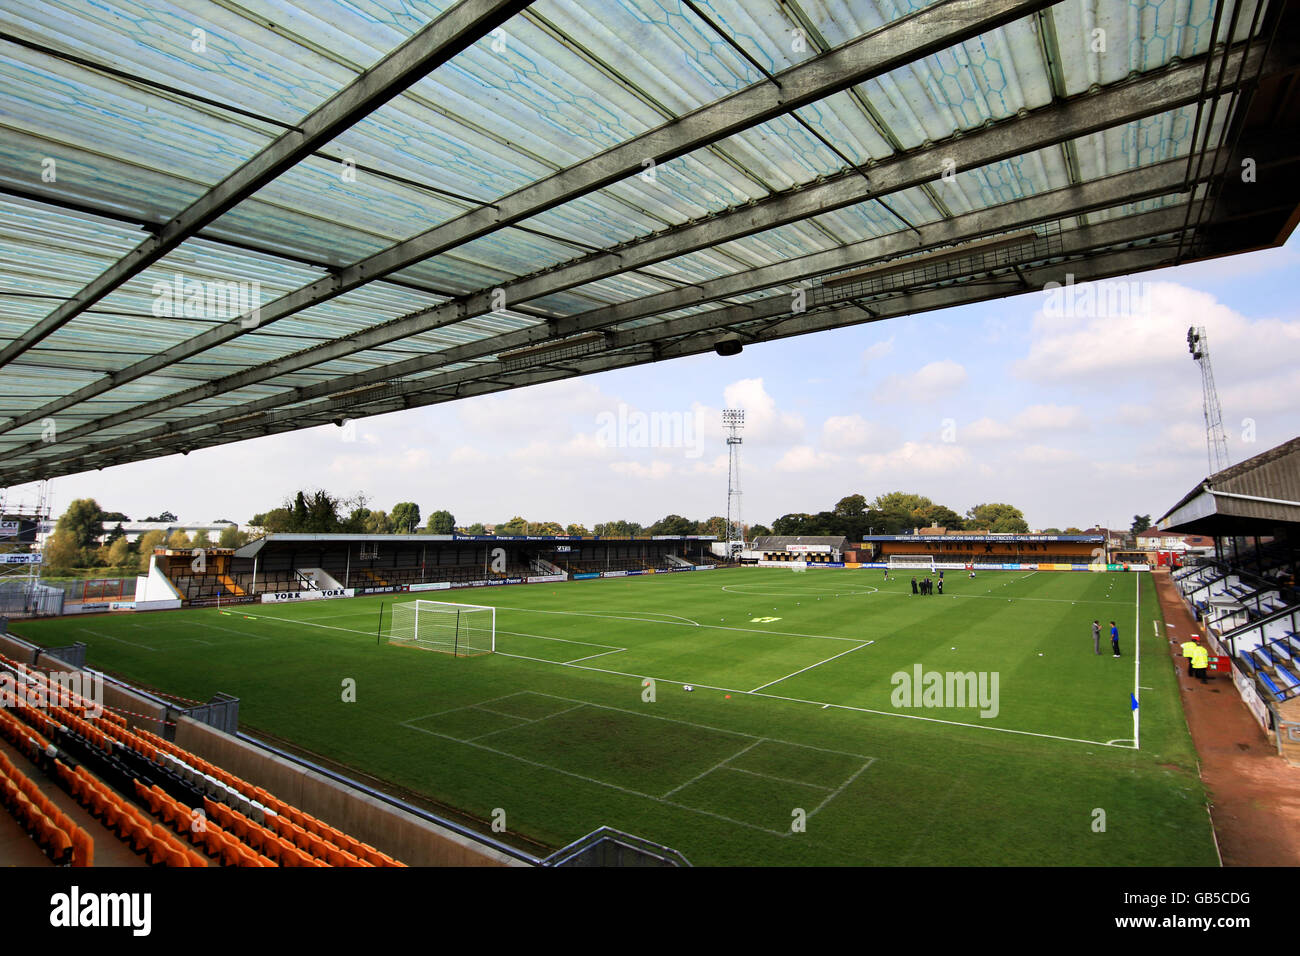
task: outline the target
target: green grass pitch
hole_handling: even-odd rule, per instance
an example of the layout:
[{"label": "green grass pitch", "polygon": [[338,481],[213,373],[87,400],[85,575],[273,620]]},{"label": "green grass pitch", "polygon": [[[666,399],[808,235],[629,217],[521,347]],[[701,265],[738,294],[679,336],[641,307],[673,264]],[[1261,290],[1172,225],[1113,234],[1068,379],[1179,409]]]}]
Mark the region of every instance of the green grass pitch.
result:
[{"label": "green grass pitch", "polygon": [[[504,810],[506,833],[557,848],[604,824],[674,847],[698,864],[963,865],[1215,865],[1217,857],[1192,747],[1165,647],[1152,622],[1161,620],[1151,578],[1137,573],[945,572],[945,595],[912,596],[909,575],[862,569],[791,571],[764,567],[389,596],[383,602],[442,598],[497,606],[497,654],[464,658],[376,641],[380,597],[276,605],[62,618],[14,624],[20,635],[46,645],[86,641],[89,664],[195,700],[222,691],[241,697],[241,726],[266,732],[485,820]],[[997,714],[966,706],[896,708],[894,674],[913,674],[981,671],[998,677]],[[1122,658],[1092,653],[1092,618],[1120,625]],[[343,700],[347,680],[356,681],[356,702]]]}]

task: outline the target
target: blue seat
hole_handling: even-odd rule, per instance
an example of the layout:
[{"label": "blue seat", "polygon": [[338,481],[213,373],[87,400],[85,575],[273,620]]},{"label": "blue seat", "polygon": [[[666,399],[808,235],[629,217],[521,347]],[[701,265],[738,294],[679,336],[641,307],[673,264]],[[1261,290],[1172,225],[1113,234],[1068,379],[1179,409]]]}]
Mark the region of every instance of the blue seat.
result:
[{"label": "blue seat", "polygon": [[1268,674],[1262,672],[1258,672],[1258,676],[1272,695],[1276,698],[1282,699],[1282,692]]},{"label": "blue seat", "polygon": [[1257,670],[1255,664],[1251,655],[1247,652],[1239,656],[1239,660],[1245,670],[1249,673],[1253,673]]},{"label": "blue seat", "polygon": [[1279,664],[1274,667],[1274,671],[1289,688],[1294,688],[1300,685],[1300,680],[1284,667]]}]

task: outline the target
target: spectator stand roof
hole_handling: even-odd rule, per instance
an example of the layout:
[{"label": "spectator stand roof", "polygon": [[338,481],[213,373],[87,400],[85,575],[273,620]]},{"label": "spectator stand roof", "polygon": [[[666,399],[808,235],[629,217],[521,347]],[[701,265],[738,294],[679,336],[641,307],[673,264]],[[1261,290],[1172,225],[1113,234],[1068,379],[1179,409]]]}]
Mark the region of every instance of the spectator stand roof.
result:
[{"label": "spectator stand roof", "polygon": [[[0,486],[711,350],[724,332],[752,343],[1042,289],[1045,283],[1126,274],[1285,242],[1300,211],[1300,148],[1273,130],[1299,126],[1297,0],[1060,0],[608,0],[369,0],[216,4],[194,0],[10,0],[0,14]],[[1243,160],[1266,187],[1242,180]]]},{"label": "spectator stand roof", "polygon": [[1280,525],[1300,525],[1300,436],[1247,460],[1215,473],[1199,483],[1155,523],[1160,531],[1174,531],[1219,537],[1269,533]]}]

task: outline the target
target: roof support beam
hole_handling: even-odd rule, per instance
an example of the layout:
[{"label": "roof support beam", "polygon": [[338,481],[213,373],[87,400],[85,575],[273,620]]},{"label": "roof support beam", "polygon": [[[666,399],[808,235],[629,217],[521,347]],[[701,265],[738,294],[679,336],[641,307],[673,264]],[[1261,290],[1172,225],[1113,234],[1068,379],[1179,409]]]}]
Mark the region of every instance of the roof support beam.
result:
[{"label": "roof support beam", "polygon": [[[245,317],[218,326],[82,388],[64,398],[0,424],[0,432],[29,423],[136,379],[380,278],[643,171],[645,161],[666,162],[999,27],[1050,5],[1056,0],[945,0],[902,18],[707,105],[439,225],[300,288],[260,308],[255,322]],[[148,240],[95,283],[103,288],[91,299],[83,293],[0,352],[0,367],[72,318],[79,311],[160,257],[140,252],[153,247]],[[228,209],[274,176],[249,176],[241,191],[220,185],[209,194],[213,208]],[[526,4],[527,0],[498,0],[492,7],[500,18],[480,17],[480,34]],[[428,30],[464,7],[486,7],[489,0],[466,0],[429,26]],[[173,224],[166,226],[156,242],[173,239],[181,229]],[[188,225],[188,235],[211,219],[195,217]],[[316,112],[350,93],[371,71]],[[329,129],[331,137],[344,127],[336,124]],[[472,29],[456,34],[470,41]],[[276,176],[291,163],[276,167]],[[383,99],[401,91],[394,87]],[[410,46],[410,40],[389,58]]]},{"label": "roof support beam", "polygon": [[[921,226],[919,245],[917,235],[907,230],[677,289],[598,309],[431,354],[393,363],[373,372],[356,373],[200,416],[184,423],[157,425],[140,431],[129,439],[161,438],[182,429],[226,421],[274,407],[362,387],[383,380],[414,374],[442,365],[474,360],[549,340],[602,329],[612,325],[800,281],[851,267],[882,261],[941,246],[1170,193],[1182,188],[1185,163],[1179,158],[1156,165],[1014,201]],[[146,413],[169,410],[178,395],[62,431],[61,443],[91,434],[96,430],[140,420]],[[268,379],[269,375],[253,377],[248,370],[180,394],[200,398]],[[37,441],[7,451],[5,457],[53,452],[50,444]]]},{"label": "roof support beam", "polygon": [[[908,293],[881,303],[877,319],[866,319],[855,304],[818,313],[816,319],[809,317],[809,327],[792,335],[814,330],[813,323],[832,328],[944,309],[1024,293],[1024,288],[1013,272],[991,282],[963,283]],[[1068,270],[1060,262],[1023,271],[1037,288],[1049,281],[1059,281],[1064,271],[1072,271],[1077,283],[1160,268],[1173,260],[1174,248],[1154,245],[1102,254],[1067,264]],[[712,342],[696,338],[659,351],[647,346],[574,360],[575,369],[531,369],[511,377],[511,389],[710,351]],[[107,455],[89,455],[59,463],[51,475],[69,474],[95,468],[158,457],[158,447],[127,447],[109,459]],[[448,394],[413,402],[410,396],[348,417],[362,417],[383,414],[414,405],[423,405],[503,391],[499,384],[472,382],[455,386]],[[250,438],[293,431],[307,426],[293,419],[285,418],[269,422]],[[225,439],[215,434],[186,447],[193,449],[222,444]],[[25,476],[13,482],[5,478],[6,485],[33,479]]]},{"label": "roof support beam", "polygon": [[[883,161],[871,169],[871,184],[855,173],[792,190],[693,224],[687,224],[629,244],[616,251],[603,251],[502,285],[510,307],[537,298],[862,201],[939,179],[947,159],[961,172],[1189,104],[1200,94],[1203,68],[1198,58],[988,127]],[[317,364],[491,312],[497,304],[495,290],[485,290],[462,299],[411,314],[359,332],[89,423],[67,434],[69,439],[161,412]],[[347,385],[365,384],[458,360],[445,351],[348,377]],[[104,389],[95,385],[13,419],[10,428],[32,423]],[[275,405],[315,396],[311,389],[292,389]],[[543,324],[528,342],[556,334]],[[1240,50],[1231,53],[1232,62],[1240,63]],[[1251,55],[1257,66],[1262,54],[1255,50]]]},{"label": "roof support beam", "polygon": [[[134,460],[222,442],[244,427],[263,435],[313,426],[340,416],[361,417],[505,389],[537,381],[549,381],[591,371],[710,351],[717,332],[762,324],[754,340],[765,341],[927,310],[923,308],[898,310],[898,300],[926,302],[926,290],[872,300],[873,313],[866,316],[856,302],[792,315],[788,297],[781,295],[608,335],[608,351],[570,360],[575,369],[535,367],[510,373],[497,361],[401,384],[401,393],[364,406],[341,409],[329,398],[257,417],[245,425],[211,425],[181,433],[165,432],[153,440],[130,436],[106,452],[90,452],[75,461]],[[1006,269],[1007,274],[991,282],[999,297],[1026,292],[1022,277],[1039,288],[1047,281],[1062,281],[1066,272],[1072,272],[1080,282],[1086,261],[1068,261],[1089,251],[1180,231],[1185,211],[1182,204],[1073,230],[1064,235],[1060,255],[1068,260],[1032,268]],[[942,293],[984,285],[967,281],[936,290]],[[1160,254],[1148,269],[1172,260],[1171,250],[1156,248]],[[55,466],[61,472],[81,470],[65,458]],[[24,475],[36,466],[29,464],[14,470]],[[15,484],[10,472],[0,474],[5,483]],[[248,417],[247,406],[233,412]],[[588,368],[594,360],[600,369]]]},{"label": "roof support beam", "polygon": [[286,131],[183,210],[78,293],[0,351],[0,369],[76,317],[80,313],[171,252],[217,218],[468,47],[529,4],[532,0],[462,0],[435,19],[310,113],[297,127]]}]

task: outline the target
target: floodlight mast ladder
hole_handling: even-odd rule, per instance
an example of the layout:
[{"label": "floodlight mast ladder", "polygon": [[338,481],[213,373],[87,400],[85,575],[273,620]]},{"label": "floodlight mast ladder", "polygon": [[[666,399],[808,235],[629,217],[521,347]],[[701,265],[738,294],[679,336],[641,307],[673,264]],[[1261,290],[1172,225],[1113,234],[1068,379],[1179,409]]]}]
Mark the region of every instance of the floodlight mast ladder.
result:
[{"label": "floodlight mast ladder", "polygon": [[727,557],[734,560],[745,547],[744,528],[741,510],[740,450],[743,440],[740,433],[744,426],[744,409],[724,409],[722,413],[722,423],[727,432],[726,442],[729,450],[728,491],[726,519]]},{"label": "floodlight mast ladder", "polygon": [[1189,327],[1187,335],[1189,351],[1201,370],[1203,391],[1203,412],[1206,428],[1207,448],[1210,476],[1231,465],[1227,449],[1226,436],[1222,421],[1222,413],[1213,376],[1205,327]]}]

